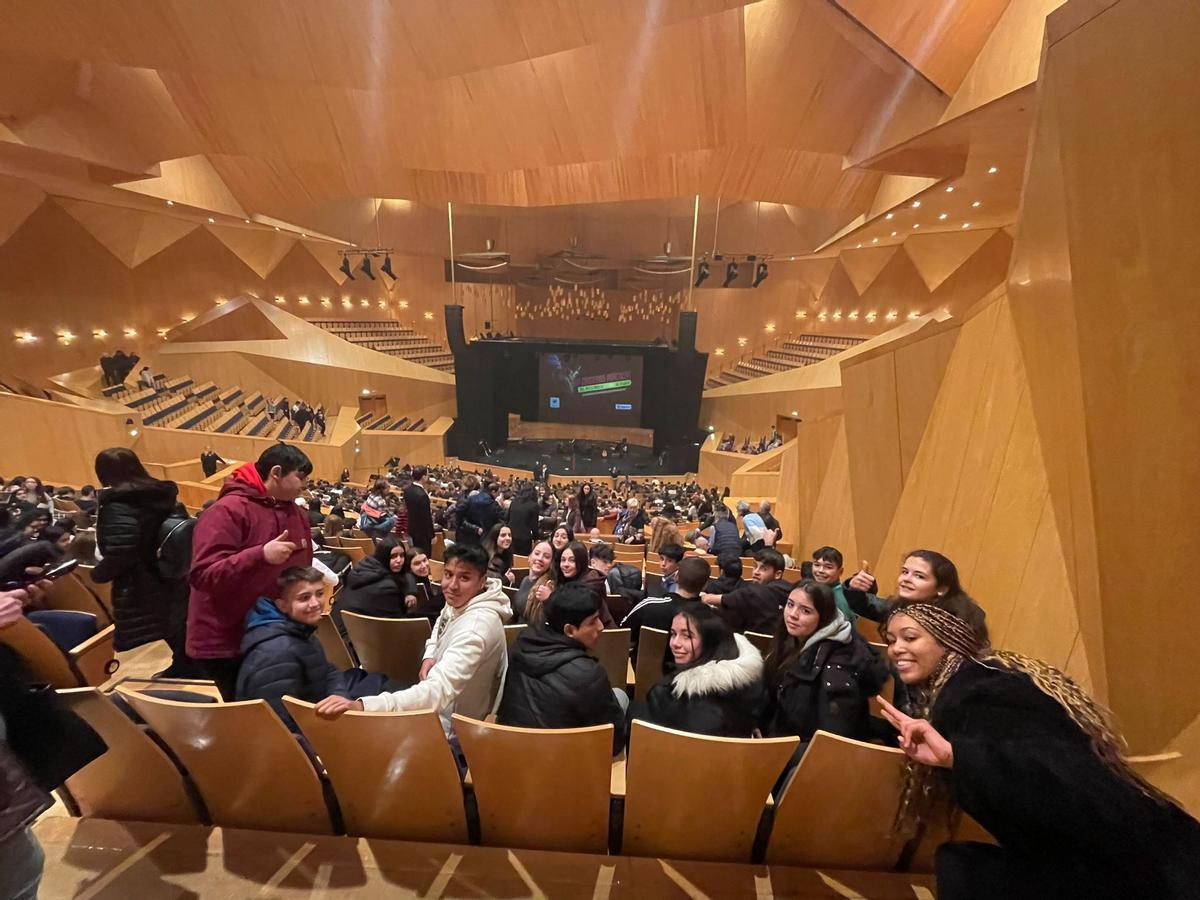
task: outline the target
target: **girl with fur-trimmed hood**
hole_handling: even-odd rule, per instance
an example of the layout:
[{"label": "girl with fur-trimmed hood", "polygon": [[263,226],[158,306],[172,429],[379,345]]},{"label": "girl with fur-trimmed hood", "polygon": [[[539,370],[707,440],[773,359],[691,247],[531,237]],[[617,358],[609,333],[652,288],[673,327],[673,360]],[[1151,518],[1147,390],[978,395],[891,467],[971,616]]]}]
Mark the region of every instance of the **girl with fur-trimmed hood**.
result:
[{"label": "girl with fur-trimmed hood", "polygon": [[766,694],[763,679],[763,661],[760,653],[743,635],[731,633],[718,614],[700,603],[690,602],[681,605],[671,624],[669,647],[676,668],[650,689],[643,708],[636,710],[633,716],[672,729],[714,736],[748,738],[758,726],[765,706]]}]

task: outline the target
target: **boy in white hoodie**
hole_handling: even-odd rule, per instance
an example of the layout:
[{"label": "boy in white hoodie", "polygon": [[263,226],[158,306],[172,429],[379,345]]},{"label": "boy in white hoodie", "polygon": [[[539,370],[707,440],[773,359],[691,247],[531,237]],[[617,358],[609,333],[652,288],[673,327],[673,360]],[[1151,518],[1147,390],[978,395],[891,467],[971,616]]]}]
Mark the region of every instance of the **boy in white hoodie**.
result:
[{"label": "boy in white hoodie", "polygon": [[498,579],[487,579],[488,558],[482,547],[457,545],[446,552],[442,582],[446,604],[427,643],[418,684],[401,691],[352,700],[337,696],[326,697],[314,707],[318,715],[334,720],[348,710],[379,712],[431,709],[438,713],[447,736],[452,736],[451,717],[455,713],[482,720],[494,710],[507,665],[507,653],[503,627],[512,617],[511,607]]}]

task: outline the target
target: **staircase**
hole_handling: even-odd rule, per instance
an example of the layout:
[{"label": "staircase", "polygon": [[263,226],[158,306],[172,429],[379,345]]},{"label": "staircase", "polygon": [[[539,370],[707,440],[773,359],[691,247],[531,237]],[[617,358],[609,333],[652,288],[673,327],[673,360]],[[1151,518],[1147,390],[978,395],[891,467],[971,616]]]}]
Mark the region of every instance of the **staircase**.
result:
[{"label": "staircase", "polygon": [[419,333],[415,329],[398,322],[387,320],[309,320],[310,324],[317,326],[336,336],[356,345],[401,358],[445,372],[454,372],[453,356],[445,346]]},{"label": "staircase", "polygon": [[731,366],[706,380],[705,388],[710,389],[737,383],[819,362],[862,343],[868,338],[842,335],[812,334],[801,334],[787,337],[778,346],[738,360]]}]

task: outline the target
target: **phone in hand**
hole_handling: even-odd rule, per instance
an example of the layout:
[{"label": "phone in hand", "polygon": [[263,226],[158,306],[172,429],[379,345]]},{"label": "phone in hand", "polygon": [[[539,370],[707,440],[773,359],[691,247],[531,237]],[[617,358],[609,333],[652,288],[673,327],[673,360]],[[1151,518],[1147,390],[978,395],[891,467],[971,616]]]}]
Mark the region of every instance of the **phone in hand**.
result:
[{"label": "phone in hand", "polygon": [[70,573],[79,565],[79,559],[71,559],[62,562],[38,574],[24,574],[19,578],[4,583],[0,588],[7,591],[20,589],[43,580],[53,581]]}]

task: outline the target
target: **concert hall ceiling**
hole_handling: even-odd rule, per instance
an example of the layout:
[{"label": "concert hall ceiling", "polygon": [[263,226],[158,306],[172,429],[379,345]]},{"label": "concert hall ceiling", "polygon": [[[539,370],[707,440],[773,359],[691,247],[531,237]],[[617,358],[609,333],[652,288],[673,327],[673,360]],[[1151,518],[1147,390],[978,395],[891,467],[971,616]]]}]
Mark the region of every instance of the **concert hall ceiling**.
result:
[{"label": "concert hall ceiling", "polygon": [[[1054,0],[476,0],[7,0],[0,13],[0,242],[46,196],[178,216],[194,223],[369,244],[392,236],[380,233],[380,207],[398,203],[422,232],[448,202],[505,208],[662,201],[700,193],[710,202],[766,201],[786,207],[800,250],[811,251],[865,223],[884,207],[984,162],[997,129],[959,129],[950,153],[933,138],[889,166],[887,151],[942,127],[1033,81],[1043,20]],[[989,205],[1006,204],[1015,218],[1016,185]],[[131,261],[154,247],[141,248],[137,234],[127,239]]]}]

